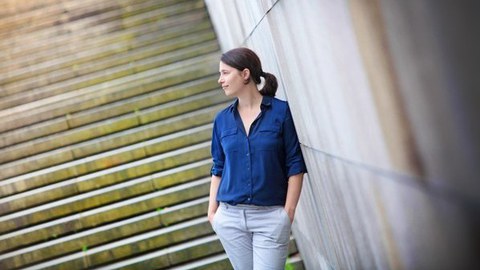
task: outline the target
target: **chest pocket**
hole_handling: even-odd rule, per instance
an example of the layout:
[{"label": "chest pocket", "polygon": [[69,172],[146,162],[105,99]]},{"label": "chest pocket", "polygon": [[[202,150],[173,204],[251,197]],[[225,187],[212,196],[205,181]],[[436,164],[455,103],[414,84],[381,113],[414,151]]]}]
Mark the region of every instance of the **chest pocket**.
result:
[{"label": "chest pocket", "polygon": [[279,126],[272,125],[270,126],[264,126],[259,129],[259,135],[257,148],[263,150],[276,150],[281,149],[282,145],[282,137],[281,130]]},{"label": "chest pocket", "polygon": [[238,128],[234,128],[226,129],[221,132],[221,143],[223,148],[225,152],[231,152],[237,150],[239,147],[239,141],[237,137],[238,135]]}]

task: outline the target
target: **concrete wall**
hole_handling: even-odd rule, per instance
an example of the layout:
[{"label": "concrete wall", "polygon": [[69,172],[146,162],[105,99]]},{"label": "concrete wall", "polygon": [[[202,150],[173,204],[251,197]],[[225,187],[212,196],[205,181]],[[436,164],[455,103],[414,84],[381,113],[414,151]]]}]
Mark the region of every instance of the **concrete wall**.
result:
[{"label": "concrete wall", "polygon": [[480,185],[478,181],[480,158],[479,121],[474,118],[480,115],[480,102],[478,86],[478,55],[474,52],[480,45],[473,28],[478,22],[474,0],[460,3],[452,1],[415,0],[352,0],[348,1],[306,0],[264,0],[260,1],[234,0],[206,0],[223,51],[239,46],[251,47],[261,56],[265,71],[276,74],[281,84],[278,97],[289,101],[309,171],[305,183],[294,226],[294,234],[307,269],[459,269],[472,266],[479,252],[478,230],[479,226]]}]

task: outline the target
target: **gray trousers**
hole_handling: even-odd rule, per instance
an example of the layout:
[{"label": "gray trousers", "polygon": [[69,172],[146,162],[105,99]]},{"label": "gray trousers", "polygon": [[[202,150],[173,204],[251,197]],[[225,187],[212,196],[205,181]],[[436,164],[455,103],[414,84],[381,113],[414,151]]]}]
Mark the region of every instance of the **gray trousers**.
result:
[{"label": "gray trousers", "polygon": [[290,237],[291,225],[289,217],[282,206],[275,206],[231,205],[221,203],[212,221],[212,226],[220,240],[235,270],[284,270],[288,251],[288,245]]}]

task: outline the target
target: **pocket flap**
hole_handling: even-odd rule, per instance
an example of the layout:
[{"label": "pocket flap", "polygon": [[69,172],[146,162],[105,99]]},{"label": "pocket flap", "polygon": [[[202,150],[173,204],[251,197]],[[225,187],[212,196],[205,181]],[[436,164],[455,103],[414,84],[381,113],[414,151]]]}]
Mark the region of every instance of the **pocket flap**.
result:
[{"label": "pocket flap", "polygon": [[261,132],[273,132],[277,133],[280,132],[280,128],[281,127],[277,126],[271,125],[273,126],[263,126],[258,130]]},{"label": "pocket flap", "polygon": [[232,128],[224,130],[221,133],[221,138],[232,135],[237,134],[238,130],[238,128],[234,127],[236,128]]}]

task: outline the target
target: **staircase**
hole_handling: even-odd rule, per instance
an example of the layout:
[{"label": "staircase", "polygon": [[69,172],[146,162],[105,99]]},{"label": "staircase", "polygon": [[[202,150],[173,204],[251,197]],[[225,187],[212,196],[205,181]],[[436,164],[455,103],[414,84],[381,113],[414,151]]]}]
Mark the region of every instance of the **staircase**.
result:
[{"label": "staircase", "polygon": [[[209,187],[211,121],[215,114],[231,102],[217,88],[219,48],[203,1],[197,0],[47,0],[43,1],[10,0],[0,3],[0,269],[232,269],[206,217]],[[293,269],[304,269],[292,238],[289,265]]]}]

